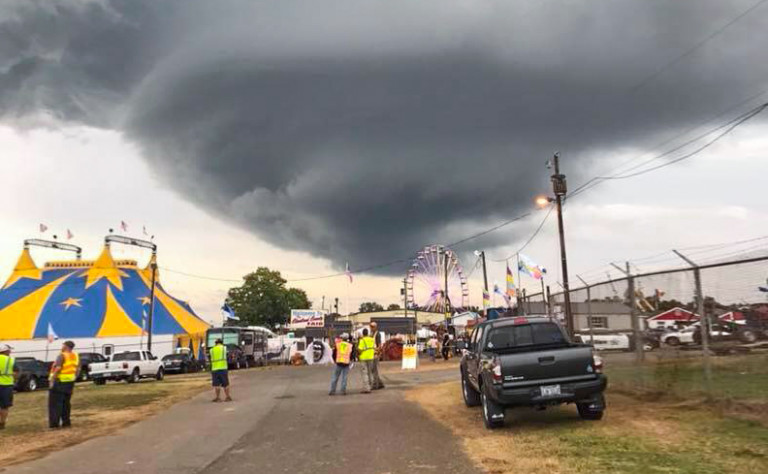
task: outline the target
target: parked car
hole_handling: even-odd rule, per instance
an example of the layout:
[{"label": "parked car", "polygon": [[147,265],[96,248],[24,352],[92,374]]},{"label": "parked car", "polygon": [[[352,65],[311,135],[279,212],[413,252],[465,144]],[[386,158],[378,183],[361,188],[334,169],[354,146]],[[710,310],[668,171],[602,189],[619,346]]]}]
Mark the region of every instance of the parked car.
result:
[{"label": "parked car", "polygon": [[482,322],[475,330],[460,363],[463,398],[467,406],[482,405],[482,414],[485,426],[490,429],[504,425],[506,408],[524,406],[541,408],[564,403],[575,403],[582,419],[598,420],[602,418],[605,408],[603,393],[607,385],[607,379],[602,373],[602,359],[595,355],[590,345],[571,342],[559,324],[546,318],[511,317]]},{"label": "parked car", "polygon": [[125,380],[129,383],[133,383],[137,382],[142,378],[153,377],[157,380],[163,380],[165,371],[161,362],[148,351],[128,351],[115,354],[108,361],[97,363],[91,363],[89,367],[90,371],[90,376],[94,383],[98,385],[104,384],[109,380]]},{"label": "parked car", "polygon": [[166,373],[185,373],[196,372],[200,370],[200,364],[193,356],[188,353],[180,353],[176,354],[165,355],[162,359],[162,364]]},{"label": "parked car", "polygon": [[49,386],[48,377],[51,364],[36,359],[32,357],[16,357],[15,363],[19,370],[18,377],[16,381],[15,387],[17,391],[34,391],[40,388],[45,388]]},{"label": "parked car", "polygon": [[90,353],[86,352],[84,353],[79,353],[80,363],[80,368],[79,381],[83,381],[90,380],[90,369],[89,365],[92,363],[102,363],[108,360],[105,356],[99,353]]},{"label": "parked car", "polygon": [[[660,338],[662,343],[672,346],[678,346],[684,344],[699,344],[701,340],[700,325],[698,322],[679,330],[675,330],[664,333]],[[734,333],[730,328],[723,324],[712,324],[710,328],[710,341],[717,341],[730,339],[734,337]]]}]

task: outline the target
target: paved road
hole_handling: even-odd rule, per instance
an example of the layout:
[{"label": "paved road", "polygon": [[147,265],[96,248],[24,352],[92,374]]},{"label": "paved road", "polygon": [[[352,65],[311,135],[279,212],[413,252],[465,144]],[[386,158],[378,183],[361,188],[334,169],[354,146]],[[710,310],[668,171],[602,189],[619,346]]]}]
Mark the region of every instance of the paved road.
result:
[{"label": "paved road", "polygon": [[80,474],[113,473],[268,473],[277,472],[322,474],[343,472],[368,473],[473,473],[478,472],[462,453],[457,440],[416,405],[404,400],[402,391],[411,385],[457,379],[457,370],[384,374],[387,389],[368,395],[359,394],[360,376],[356,369],[351,375],[350,395],[331,397],[327,395],[330,368],[324,367],[279,368],[233,373],[235,403],[211,404],[209,392],[177,405],[157,416],[131,426],[111,436],[94,439],[32,462],[0,470],[4,474],[48,472],[70,472]]}]

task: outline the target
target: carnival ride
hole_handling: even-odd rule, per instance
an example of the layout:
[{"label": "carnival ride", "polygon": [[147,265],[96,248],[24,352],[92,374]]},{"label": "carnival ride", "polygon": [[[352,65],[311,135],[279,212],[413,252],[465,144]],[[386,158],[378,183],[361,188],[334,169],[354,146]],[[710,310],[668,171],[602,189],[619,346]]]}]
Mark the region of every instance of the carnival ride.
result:
[{"label": "carnival ride", "polygon": [[449,248],[442,245],[429,245],[418,252],[406,274],[407,307],[426,311],[447,313],[459,310],[467,307],[469,303],[469,293],[466,276],[465,276],[457,254]]}]

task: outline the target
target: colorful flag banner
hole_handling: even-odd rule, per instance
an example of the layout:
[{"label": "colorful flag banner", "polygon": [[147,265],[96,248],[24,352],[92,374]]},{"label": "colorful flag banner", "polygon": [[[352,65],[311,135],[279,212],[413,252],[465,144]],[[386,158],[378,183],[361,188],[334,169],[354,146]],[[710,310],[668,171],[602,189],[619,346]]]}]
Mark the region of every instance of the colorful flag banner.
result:
[{"label": "colorful flag banner", "polygon": [[222,311],[225,315],[226,319],[236,320],[240,321],[240,318],[236,316],[235,311],[225,302],[221,309]]},{"label": "colorful flag banner", "polygon": [[482,291],[483,307],[484,311],[487,311],[490,306],[490,296],[487,290],[483,289]]},{"label": "colorful flag banner", "polygon": [[68,229],[67,228],[66,234],[67,240],[71,240],[74,236],[74,234]]},{"label": "colorful flag banner", "polygon": [[506,271],[506,293],[507,297],[511,299],[516,297],[516,289],[514,281],[514,276],[507,262]]},{"label": "colorful flag banner", "polygon": [[125,221],[121,221],[121,228],[123,232],[127,232],[128,230],[128,225]]},{"label": "colorful flag banner", "polygon": [[494,293],[495,293],[501,296],[504,300],[508,307],[510,307],[510,300],[508,296],[503,292],[501,290],[497,284],[494,284]]},{"label": "colorful flag banner", "polygon": [[527,274],[533,278],[539,280],[543,278],[543,274],[546,273],[546,269],[537,264],[533,260],[526,256],[522,254],[518,254],[518,266],[519,270]]}]

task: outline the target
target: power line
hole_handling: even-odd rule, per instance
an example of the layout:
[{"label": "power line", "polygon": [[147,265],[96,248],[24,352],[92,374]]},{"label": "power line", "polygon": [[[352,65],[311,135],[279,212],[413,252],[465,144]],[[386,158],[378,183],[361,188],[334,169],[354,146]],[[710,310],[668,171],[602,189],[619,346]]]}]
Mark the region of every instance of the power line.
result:
[{"label": "power line", "polygon": [[758,8],[768,0],[759,0],[749,8],[727,22],[687,50],[664,65],[657,71],[647,76],[634,86],[630,88],[630,92],[635,92],[639,90],[659,76],[664,72],[703,47],[707,43],[721,34],[731,26],[739,21],[750,13]]},{"label": "power line", "polygon": [[528,239],[517,251],[506,258],[502,259],[488,259],[492,262],[496,262],[497,263],[501,262],[505,262],[512,258],[524,250],[538,235],[551,214],[554,208],[555,207],[551,206],[550,207],[546,214],[539,225],[533,233]]}]

